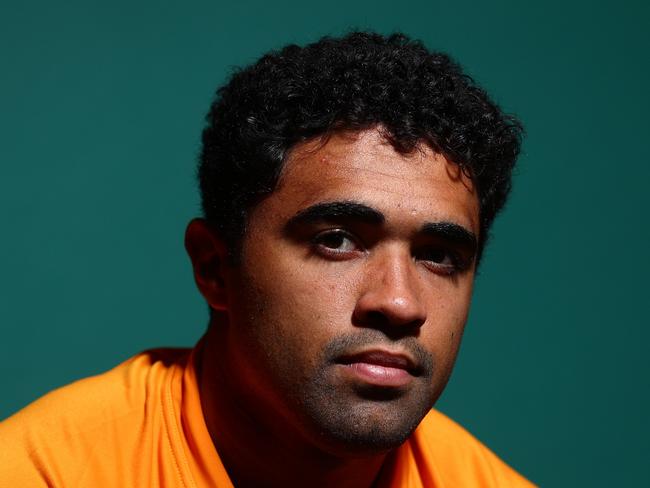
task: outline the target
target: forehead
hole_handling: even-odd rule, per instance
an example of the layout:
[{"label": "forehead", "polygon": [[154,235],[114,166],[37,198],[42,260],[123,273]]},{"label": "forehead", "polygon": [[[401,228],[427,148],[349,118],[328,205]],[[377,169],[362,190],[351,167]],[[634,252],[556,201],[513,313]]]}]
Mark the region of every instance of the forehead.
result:
[{"label": "forehead", "polygon": [[387,223],[412,223],[418,225],[423,221],[445,220],[455,222],[477,233],[478,229],[478,201],[473,183],[456,165],[424,145],[409,154],[398,153],[377,128],[364,131],[337,133],[325,140],[318,139],[301,144],[293,148],[284,166],[271,202],[275,212],[289,215],[320,202],[347,200],[362,203],[385,213]]}]

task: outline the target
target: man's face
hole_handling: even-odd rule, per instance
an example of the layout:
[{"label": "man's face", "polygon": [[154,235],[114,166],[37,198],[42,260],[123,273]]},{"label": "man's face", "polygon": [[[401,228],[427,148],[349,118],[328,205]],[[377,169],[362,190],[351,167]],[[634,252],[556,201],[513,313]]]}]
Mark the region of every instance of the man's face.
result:
[{"label": "man's face", "polygon": [[403,443],[438,398],[451,373],[470,305],[480,210],[473,184],[458,168],[424,146],[408,155],[398,154],[377,130],[334,135],[324,144],[316,140],[296,147],[289,156],[276,189],[250,212],[239,266],[226,268],[225,280],[228,302],[228,320],[220,334],[230,372],[236,372],[235,383],[251,414],[270,424],[280,425],[319,448],[334,453],[358,454],[384,451]]}]

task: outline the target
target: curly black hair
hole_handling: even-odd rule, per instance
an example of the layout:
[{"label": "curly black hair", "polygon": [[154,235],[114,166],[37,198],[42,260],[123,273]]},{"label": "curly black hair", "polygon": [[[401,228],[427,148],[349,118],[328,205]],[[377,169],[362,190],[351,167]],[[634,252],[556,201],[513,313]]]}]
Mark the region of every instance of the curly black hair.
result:
[{"label": "curly black hair", "polygon": [[410,153],[423,142],[458,165],[473,179],[478,191],[480,206],[480,255],[486,241],[491,223],[505,202],[511,186],[511,173],[520,149],[523,128],[513,116],[504,114],[457,64],[443,53],[429,51],[423,44],[399,33],[388,36],[373,33],[355,32],[340,38],[325,37],[304,47],[290,45],[265,55],[254,64],[234,73],[227,84],[219,89],[207,117],[207,125],[203,132],[199,171],[200,186],[205,217],[220,232],[232,251],[237,248],[245,231],[247,212],[261,198],[274,190],[280,171],[289,151],[294,145],[318,136],[326,136],[340,130],[360,130],[379,126],[394,148],[401,153]]}]

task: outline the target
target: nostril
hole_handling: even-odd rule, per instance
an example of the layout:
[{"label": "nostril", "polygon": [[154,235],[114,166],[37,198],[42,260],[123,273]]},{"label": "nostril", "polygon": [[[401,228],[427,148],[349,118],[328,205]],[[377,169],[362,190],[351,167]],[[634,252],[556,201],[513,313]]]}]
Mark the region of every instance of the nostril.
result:
[{"label": "nostril", "polygon": [[380,311],[368,311],[366,314],[366,322],[368,322],[368,325],[373,325],[379,327],[383,327],[388,325],[389,323],[388,317]]},{"label": "nostril", "polygon": [[382,332],[389,340],[399,340],[405,337],[412,336],[418,336],[420,329],[424,322],[418,318],[410,321],[395,320],[395,318],[379,310],[369,310],[364,313],[353,315],[353,321],[355,326],[359,327],[375,329]]},{"label": "nostril", "polygon": [[379,310],[369,310],[362,314],[356,316],[358,320],[358,325],[383,329],[387,329],[394,328],[393,325],[399,325],[398,329],[418,328],[423,325],[424,320],[417,318],[410,320],[405,317],[402,319],[398,319]]}]

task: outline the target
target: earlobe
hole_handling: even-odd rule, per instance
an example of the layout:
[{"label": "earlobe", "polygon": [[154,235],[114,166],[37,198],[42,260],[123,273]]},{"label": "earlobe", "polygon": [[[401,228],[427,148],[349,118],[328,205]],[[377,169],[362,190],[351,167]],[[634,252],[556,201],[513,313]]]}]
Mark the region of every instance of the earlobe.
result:
[{"label": "earlobe", "polygon": [[187,227],[185,235],[185,247],[192,263],[195,281],[201,293],[211,307],[216,310],[227,310],[226,288],[223,273],[227,257],[227,246],[205,219],[192,219]]}]

